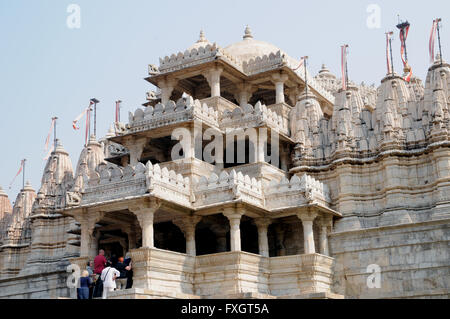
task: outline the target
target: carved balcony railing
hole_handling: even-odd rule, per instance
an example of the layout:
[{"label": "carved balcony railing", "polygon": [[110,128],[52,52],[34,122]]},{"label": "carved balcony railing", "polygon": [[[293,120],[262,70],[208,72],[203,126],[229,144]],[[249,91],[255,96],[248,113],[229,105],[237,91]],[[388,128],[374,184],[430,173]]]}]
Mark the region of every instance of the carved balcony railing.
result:
[{"label": "carved balcony railing", "polygon": [[225,111],[220,122],[220,126],[223,130],[230,129],[235,129],[255,127],[261,126],[262,124],[288,136],[289,136],[289,128],[282,116],[272,111],[258,101],[254,107],[249,104],[243,107],[237,107],[232,111]]},{"label": "carved balcony railing", "polygon": [[161,103],[156,104],[155,107],[149,106],[144,110],[139,108],[133,113],[129,112],[129,120],[127,133],[134,133],[162,127],[173,124],[189,121],[196,118],[208,124],[213,127],[219,128],[218,119],[218,112],[204,103],[202,104],[199,100],[195,100],[190,96],[180,98],[176,104],[174,101],[170,101],[164,105]]},{"label": "carved balcony railing", "polygon": [[280,180],[282,181],[273,180],[264,186],[264,191],[266,208],[271,209],[276,209],[286,207],[297,207],[314,203],[317,203],[322,205],[328,207],[331,201],[328,186],[305,174],[301,178],[295,175],[289,180],[284,177]]}]

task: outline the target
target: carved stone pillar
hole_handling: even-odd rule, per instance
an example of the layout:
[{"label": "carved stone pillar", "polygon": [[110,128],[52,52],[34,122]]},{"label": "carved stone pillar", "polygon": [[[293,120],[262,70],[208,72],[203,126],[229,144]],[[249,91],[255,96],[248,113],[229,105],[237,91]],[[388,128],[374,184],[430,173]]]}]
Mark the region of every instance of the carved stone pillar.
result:
[{"label": "carved stone pillar", "polygon": [[307,254],[311,254],[315,253],[315,247],[313,231],[313,222],[317,215],[317,213],[309,212],[303,212],[297,214],[298,218],[301,219],[303,227],[304,237],[304,253]]},{"label": "carved stone pillar", "polygon": [[231,251],[241,251],[241,245],[240,226],[241,218],[243,214],[244,213],[238,212],[236,208],[232,207],[233,208],[225,208],[223,214],[228,218],[230,225],[230,247]]},{"label": "carved stone pillar", "polygon": [[320,233],[320,252],[321,254],[329,256],[328,232],[330,228],[331,230],[332,224],[332,216],[325,216],[320,219],[320,226],[321,230]]},{"label": "carved stone pillar", "polygon": [[173,223],[179,227],[184,234],[186,239],[186,254],[192,256],[196,256],[196,250],[195,231],[197,223],[201,220],[201,216],[187,216],[173,220]]},{"label": "carved stone pillar", "polygon": [[272,75],[272,81],[275,85],[276,95],[276,104],[285,102],[284,93],[284,83],[287,81],[288,77],[286,74],[284,74],[277,73]]},{"label": "carved stone pillar", "polygon": [[177,81],[173,79],[169,79],[171,80],[163,80],[158,82],[158,87],[160,88],[161,94],[161,103],[165,105],[170,99],[172,93],[177,83]]},{"label": "carved stone pillar", "polygon": [[223,70],[223,68],[219,67],[217,67],[209,70],[203,74],[207,81],[211,89],[211,97],[215,97],[220,96],[220,76]]},{"label": "carved stone pillar", "polygon": [[153,226],[154,214],[159,208],[161,204],[159,200],[152,200],[151,203],[145,205],[129,208],[129,210],[133,212],[136,216],[140,224],[142,231],[142,247],[154,248],[154,230]]},{"label": "carved stone pillar", "polygon": [[80,256],[80,257],[84,257],[89,256],[91,252],[90,248],[93,246],[93,242],[95,238],[93,233],[95,228],[96,223],[103,217],[103,212],[91,212],[85,211],[78,216],[74,216],[76,220],[80,222],[81,230]]},{"label": "carved stone pillar", "polygon": [[248,102],[250,99],[253,93],[255,92],[256,88],[249,84],[245,83],[236,84],[237,90],[234,95],[235,99],[237,100],[241,108],[248,104]]},{"label": "carved stone pillar", "polygon": [[89,257],[95,257],[98,253],[98,245],[101,233],[100,232],[100,231],[94,229],[93,234],[91,238],[90,245],[90,250]]},{"label": "carved stone pillar", "polygon": [[271,219],[267,218],[258,218],[254,220],[258,230],[258,236],[259,254],[265,257],[269,257],[269,249],[267,233],[268,231],[268,226],[272,223]]},{"label": "carved stone pillar", "polygon": [[149,141],[145,138],[140,138],[136,139],[131,137],[124,141],[125,148],[126,147],[129,151],[130,155],[130,165],[134,166],[137,165],[140,159],[145,146],[148,142]]}]

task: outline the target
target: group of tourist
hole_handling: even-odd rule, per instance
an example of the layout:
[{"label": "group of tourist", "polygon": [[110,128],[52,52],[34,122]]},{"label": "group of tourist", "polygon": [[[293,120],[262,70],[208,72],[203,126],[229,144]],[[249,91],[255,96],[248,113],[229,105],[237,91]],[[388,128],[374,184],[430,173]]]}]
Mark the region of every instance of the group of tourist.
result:
[{"label": "group of tourist", "polygon": [[104,250],[102,248],[93,261],[89,261],[87,264],[87,268],[81,274],[79,283],[79,287],[77,290],[78,299],[90,299],[98,297],[106,299],[109,292],[116,290],[128,289],[132,287],[132,264],[131,259],[128,253],[123,257],[118,257],[113,255],[108,259],[106,259]]}]

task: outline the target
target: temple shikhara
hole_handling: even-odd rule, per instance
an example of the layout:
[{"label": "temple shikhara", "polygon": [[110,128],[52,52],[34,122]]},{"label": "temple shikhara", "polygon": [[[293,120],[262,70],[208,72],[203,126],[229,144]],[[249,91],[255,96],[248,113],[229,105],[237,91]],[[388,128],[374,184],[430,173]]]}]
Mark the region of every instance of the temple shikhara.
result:
[{"label": "temple shikhara", "polygon": [[[91,135],[74,166],[59,140],[48,160],[37,193],[28,182],[11,205],[5,192],[0,189],[0,298],[65,298],[74,296],[74,289],[67,285],[67,266],[74,263],[84,270],[102,247],[108,255],[124,256],[128,252],[133,260],[133,288],[111,292],[109,298],[448,298],[450,294],[450,66],[438,56],[430,65],[424,82],[414,75],[407,79],[404,74],[388,73],[378,87],[355,83],[333,74],[324,66],[315,76],[307,70],[306,59],[294,59],[274,45],[257,40],[247,26],[242,40],[225,47],[209,42],[204,34],[186,51],[159,59],[159,66],[149,64],[147,81],[158,88],[146,94],[146,102],[122,122],[114,122],[104,138]],[[379,274],[379,285],[370,280]]]}]

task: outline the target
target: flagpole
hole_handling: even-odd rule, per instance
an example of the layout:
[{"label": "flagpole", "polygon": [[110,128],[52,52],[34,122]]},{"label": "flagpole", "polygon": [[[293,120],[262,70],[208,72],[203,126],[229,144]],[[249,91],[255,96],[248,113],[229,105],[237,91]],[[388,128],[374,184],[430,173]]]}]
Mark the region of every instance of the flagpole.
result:
[{"label": "flagpole", "polygon": [[[101,102],[95,98],[93,98],[89,101],[93,102],[94,106],[94,136],[98,136],[96,134],[96,107],[97,103]],[[90,136],[90,132],[89,130],[89,134]]]},{"label": "flagpole", "polygon": [[56,129],[57,121],[58,117],[53,117],[52,120],[54,120],[54,151],[56,151],[57,144],[57,140]]},{"label": "flagpole", "polygon": [[437,26],[438,43],[439,47],[440,61],[440,63],[441,67],[443,63],[442,51],[441,47],[440,34],[440,30],[439,25],[441,21],[441,18],[437,18],[436,20]]},{"label": "flagpole", "polygon": [[308,96],[308,87],[307,74],[306,70],[307,66],[307,60],[308,56],[304,56],[303,59],[304,57],[304,71],[305,81],[305,85],[306,99]]},{"label": "flagpole", "polygon": [[117,122],[120,122],[120,107],[121,109],[120,105],[122,101],[121,100],[117,100],[116,103],[116,110],[117,118]]},{"label": "flagpole", "polygon": [[22,169],[23,177],[23,188],[21,189],[24,189],[25,183],[25,169],[26,159],[23,159],[23,171]]},{"label": "flagpole", "polygon": [[348,56],[347,51],[348,45],[346,45],[345,50],[345,57],[346,55],[345,62],[345,71],[346,75],[345,73],[346,79],[345,77],[346,85],[346,89],[348,89],[348,69],[347,54]]},{"label": "flagpole", "polygon": [[[394,74],[394,65],[393,61],[392,44],[392,37],[389,37],[390,54],[391,60],[391,72],[393,76]],[[391,35],[393,35],[393,33],[391,30]]]}]

